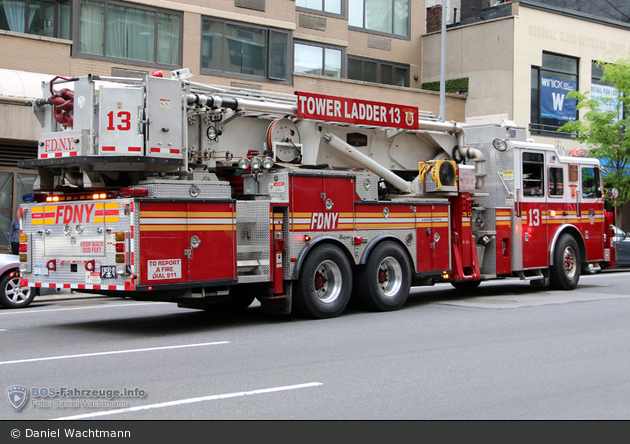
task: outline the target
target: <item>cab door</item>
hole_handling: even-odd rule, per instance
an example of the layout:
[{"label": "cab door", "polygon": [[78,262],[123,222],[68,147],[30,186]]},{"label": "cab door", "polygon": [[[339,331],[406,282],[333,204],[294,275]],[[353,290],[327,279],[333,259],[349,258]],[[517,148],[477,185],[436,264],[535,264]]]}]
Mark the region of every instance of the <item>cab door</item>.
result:
[{"label": "cab door", "polygon": [[547,231],[548,239],[553,239],[559,228],[566,224],[576,224],[576,203],[575,192],[572,192],[567,182],[568,165],[557,161],[555,154],[548,152],[549,160],[547,170]]},{"label": "cab door", "polygon": [[517,209],[517,215],[521,220],[521,231],[523,270],[548,267],[547,247],[548,243],[547,232],[547,201],[545,181],[545,153],[527,150],[521,151],[520,173],[522,180],[521,194]]},{"label": "cab door", "polygon": [[604,242],[603,238],[605,230],[605,221],[603,196],[599,169],[598,165],[580,165],[580,181],[581,189],[578,194],[579,202],[579,211],[580,227],[586,247],[587,258],[586,259],[590,261],[603,260],[604,254]]}]

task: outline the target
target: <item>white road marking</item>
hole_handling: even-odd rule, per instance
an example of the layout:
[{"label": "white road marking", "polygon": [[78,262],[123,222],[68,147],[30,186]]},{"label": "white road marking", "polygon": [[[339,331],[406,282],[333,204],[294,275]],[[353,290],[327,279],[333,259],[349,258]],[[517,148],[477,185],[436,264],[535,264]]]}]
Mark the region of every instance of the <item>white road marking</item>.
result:
[{"label": "white road marking", "polygon": [[323,383],[315,382],[270,388],[224,394],[193,398],[133,407],[113,410],[96,412],[72,416],[57,418],[52,420],[68,420],[85,419],[126,413],[139,411],[178,406],[188,404],[239,397],[263,394],[283,391],[300,389],[314,387],[323,385]]},{"label": "white road marking", "polygon": [[53,309],[47,309],[37,310],[35,306],[18,310],[9,310],[5,312],[0,312],[0,316],[2,315],[21,314],[28,314],[47,313],[60,311],[81,310],[88,309],[120,307],[143,306],[160,304],[161,305],[169,305],[174,306],[174,303],[164,302],[142,302],[138,303],[123,304],[109,305],[94,305],[82,307],[61,308]]},{"label": "white road marking", "polygon": [[137,349],[121,350],[105,352],[88,353],[84,354],[68,355],[57,356],[9,361],[0,362],[0,365],[6,365],[22,363],[29,363],[34,362],[55,360],[68,359],[99,356],[119,354],[134,353],[154,351],[168,350],[193,347],[197,347],[213,345],[229,344],[229,341],[219,341],[221,342],[202,343],[160,347]]}]

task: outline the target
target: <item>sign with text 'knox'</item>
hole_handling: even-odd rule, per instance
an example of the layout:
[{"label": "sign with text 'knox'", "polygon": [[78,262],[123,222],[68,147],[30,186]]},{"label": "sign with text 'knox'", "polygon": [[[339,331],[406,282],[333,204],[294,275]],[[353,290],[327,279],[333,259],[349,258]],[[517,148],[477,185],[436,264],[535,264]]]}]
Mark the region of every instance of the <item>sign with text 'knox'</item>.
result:
[{"label": "sign with text 'knox'", "polygon": [[541,94],[540,113],[541,117],[546,118],[568,121],[572,121],[576,120],[576,99],[566,99],[568,93],[576,89],[576,81],[541,76],[541,83],[540,96]]}]

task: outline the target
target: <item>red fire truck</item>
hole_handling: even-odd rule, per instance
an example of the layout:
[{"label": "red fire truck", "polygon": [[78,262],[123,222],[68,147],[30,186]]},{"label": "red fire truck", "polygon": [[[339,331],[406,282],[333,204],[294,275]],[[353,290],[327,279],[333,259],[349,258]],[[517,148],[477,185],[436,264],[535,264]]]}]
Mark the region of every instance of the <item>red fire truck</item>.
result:
[{"label": "red fire truck", "polygon": [[512,124],[467,126],[441,120],[414,107],[301,92],[289,95],[192,83],[188,70],[177,70],[168,78],[152,75],[142,79],[85,76],[74,78],[56,77],[45,85],[45,97],[32,103],[43,130],[36,159],[21,161],[20,166],[39,170],[33,193],[24,204],[20,250],[22,284],[34,287],[65,288],[125,296],[140,300],[172,301],[185,308],[246,308],[257,297],[263,311],[323,318],[341,315],[351,298],[369,310],[396,310],[404,305],[411,286],[448,282],[458,289],[472,290],[485,280],[513,277],[561,289],[574,289],[585,266],[610,260],[599,165],[596,159],[573,156],[552,146],[526,140],[525,129]]}]

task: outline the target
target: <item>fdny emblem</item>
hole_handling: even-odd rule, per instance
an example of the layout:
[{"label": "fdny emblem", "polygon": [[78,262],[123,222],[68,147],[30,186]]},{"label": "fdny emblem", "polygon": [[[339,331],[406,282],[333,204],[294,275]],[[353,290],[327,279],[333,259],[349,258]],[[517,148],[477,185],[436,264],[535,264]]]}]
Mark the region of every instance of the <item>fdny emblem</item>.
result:
[{"label": "fdny emblem", "polygon": [[7,399],[11,407],[16,411],[18,411],[23,408],[27,401],[28,397],[28,391],[26,387],[20,386],[9,386],[6,390]]},{"label": "fdny emblem", "polygon": [[414,124],[414,112],[412,111],[405,111],[406,117],[406,122],[408,126],[413,126]]}]

